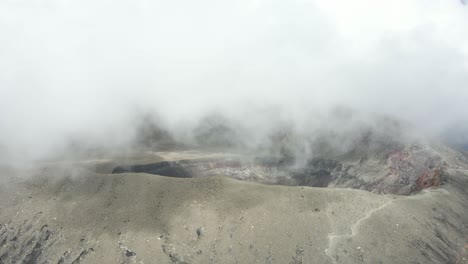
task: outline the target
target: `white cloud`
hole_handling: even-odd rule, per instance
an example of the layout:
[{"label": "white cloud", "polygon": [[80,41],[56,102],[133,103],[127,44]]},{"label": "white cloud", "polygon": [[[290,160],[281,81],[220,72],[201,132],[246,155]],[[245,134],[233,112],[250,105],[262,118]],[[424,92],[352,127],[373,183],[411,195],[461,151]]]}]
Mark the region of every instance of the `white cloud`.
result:
[{"label": "white cloud", "polygon": [[468,121],[468,112],[465,105],[468,100],[468,9],[458,1],[415,0],[377,1],[366,0],[346,1],[267,1],[263,0],[221,1],[145,1],[141,0],[97,1],[12,1],[0,1],[0,116],[1,144],[11,149],[39,153],[67,139],[70,135],[82,133],[98,139],[125,142],[132,134],[129,126],[135,109],[153,110],[170,122],[199,118],[203,112],[215,109],[234,115],[247,112],[246,105],[267,106],[276,104],[296,115],[292,119],[303,119],[304,109],[324,111],[338,104],[345,104],[360,110],[392,114],[414,123],[423,130],[442,130],[452,123]]}]

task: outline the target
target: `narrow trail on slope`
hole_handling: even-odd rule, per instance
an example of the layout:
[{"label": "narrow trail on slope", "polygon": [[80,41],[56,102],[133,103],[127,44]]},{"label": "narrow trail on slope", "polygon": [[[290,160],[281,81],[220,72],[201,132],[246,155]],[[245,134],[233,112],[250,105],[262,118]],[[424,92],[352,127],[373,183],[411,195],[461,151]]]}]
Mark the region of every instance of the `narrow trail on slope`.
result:
[{"label": "narrow trail on slope", "polygon": [[357,235],[359,226],[365,221],[371,217],[374,213],[379,211],[383,209],[387,206],[397,200],[389,200],[381,205],[365,212],[363,217],[359,218],[353,225],[352,223],[350,230],[351,230],[351,234],[332,234],[328,235],[329,241],[328,247],[325,251],[326,255],[331,259],[333,263],[337,263],[335,258],[334,255],[336,248],[337,243],[342,240],[347,238],[351,238]]},{"label": "narrow trail on slope", "polygon": [[433,189],[431,190],[423,190],[420,194],[412,196],[403,196],[397,199],[393,199],[385,202],[378,206],[365,212],[362,217],[361,217],[351,225],[349,230],[352,232],[345,234],[338,234],[332,233],[328,235],[329,240],[328,247],[325,251],[326,255],[331,259],[333,263],[337,263],[335,255],[336,249],[336,245],[341,241],[345,239],[351,238],[355,236],[359,233],[359,229],[361,225],[363,225],[365,221],[369,219],[377,212],[382,210],[391,204],[398,201],[418,199],[421,199],[428,195],[435,192],[440,193],[447,193],[447,191],[443,189]]}]

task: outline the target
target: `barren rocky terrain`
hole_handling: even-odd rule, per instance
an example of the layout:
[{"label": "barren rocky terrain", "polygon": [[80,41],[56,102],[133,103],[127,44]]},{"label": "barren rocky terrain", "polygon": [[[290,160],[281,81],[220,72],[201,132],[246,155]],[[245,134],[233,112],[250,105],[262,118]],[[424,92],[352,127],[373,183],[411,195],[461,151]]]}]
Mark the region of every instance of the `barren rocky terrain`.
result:
[{"label": "barren rocky terrain", "polygon": [[0,263],[268,263],[468,263],[468,168],[465,155],[445,147],[407,146],[382,156],[311,160],[304,168],[269,163],[258,159],[247,161],[234,154],[189,151],[167,152],[150,152],[118,157],[113,156],[79,160],[56,161],[22,168],[3,168],[0,189]]}]

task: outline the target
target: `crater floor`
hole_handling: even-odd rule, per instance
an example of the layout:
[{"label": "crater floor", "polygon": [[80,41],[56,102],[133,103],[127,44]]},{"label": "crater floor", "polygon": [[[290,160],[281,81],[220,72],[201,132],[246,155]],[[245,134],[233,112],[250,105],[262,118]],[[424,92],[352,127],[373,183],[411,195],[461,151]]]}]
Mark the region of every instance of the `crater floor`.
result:
[{"label": "crater floor", "polygon": [[134,164],[121,164],[112,168],[112,173],[127,173],[131,172],[152,174],[171,177],[186,178],[194,178],[218,176],[225,176],[239,180],[274,185],[344,188],[366,190],[380,194],[390,194],[409,195],[420,191],[426,188],[441,186],[446,179],[446,170],[449,166],[448,162],[443,159],[440,153],[428,146],[409,145],[411,146],[395,148],[371,157],[366,153],[359,155],[329,158],[316,157],[302,162],[290,161],[269,157],[250,157],[228,154],[218,154],[213,156],[201,157],[195,155],[177,160],[167,160]]}]

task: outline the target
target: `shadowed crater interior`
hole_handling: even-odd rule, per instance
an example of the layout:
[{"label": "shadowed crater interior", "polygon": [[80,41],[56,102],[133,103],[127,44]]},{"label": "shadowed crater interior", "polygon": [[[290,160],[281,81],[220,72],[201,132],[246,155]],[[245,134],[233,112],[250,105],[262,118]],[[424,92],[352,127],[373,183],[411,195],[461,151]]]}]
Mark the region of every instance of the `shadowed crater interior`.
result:
[{"label": "shadowed crater interior", "polygon": [[225,176],[239,180],[268,184],[294,186],[349,188],[365,190],[383,194],[387,193],[408,195],[426,188],[441,185],[444,179],[444,172],[442,167],[433,166],[417,168],[412,164],[408,165],[406,161],[395,165],[395,157],[389,155],[388,160],[384,160],[373,166],[372,174],[366,173],[372,165],[364,164],[368,161],[362,159],[355,163],[345,163],[333,159],[315,158],[300,166],[296,164],[281,162],[270,159],[256,159],[248,161],[239,159],[228,158],[206,159],[193,159],[173,161],[165,161],[154,163],[138,165],[118,166],[113,169],[112,173],[146,173],[170,177],[187,178],[218,176]]}]

